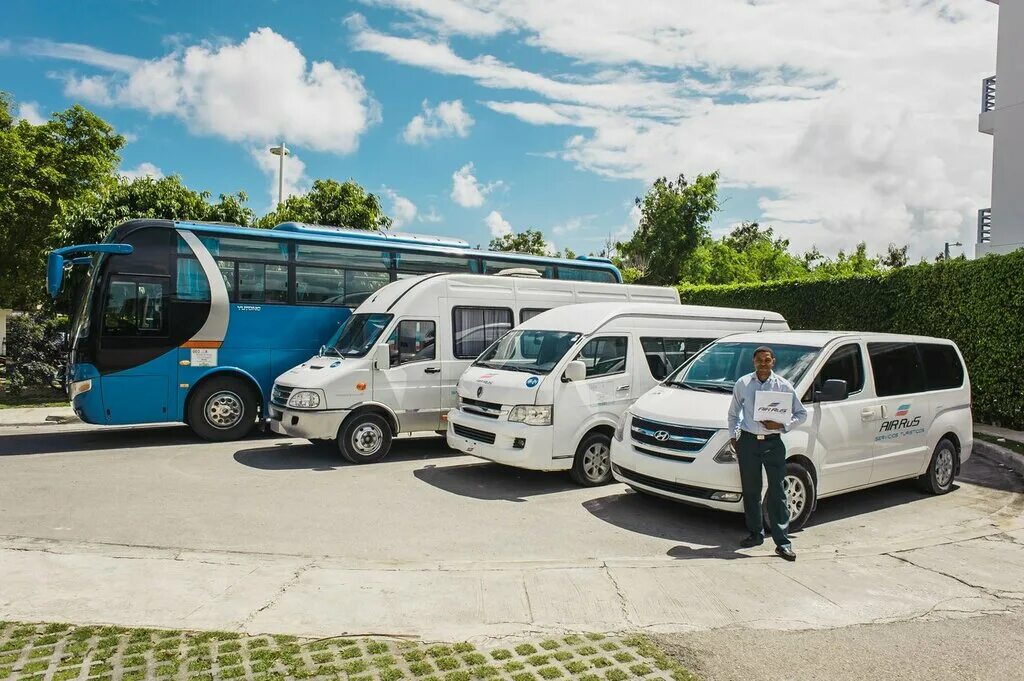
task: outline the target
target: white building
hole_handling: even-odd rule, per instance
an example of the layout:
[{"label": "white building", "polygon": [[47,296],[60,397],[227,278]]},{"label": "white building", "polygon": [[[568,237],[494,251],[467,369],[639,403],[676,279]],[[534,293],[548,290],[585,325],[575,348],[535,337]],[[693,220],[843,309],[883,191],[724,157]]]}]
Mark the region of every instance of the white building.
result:
[{"label": "white building", "polygon": [[991,208],[979,211],[976,254],[980,256],[989,253],[1005,253],[1024,247],[1024,126],[1024,0],[988,0],[998,5],[999,18],[996,75],[983,79],[979,131],[994,136],[992,176]]}]

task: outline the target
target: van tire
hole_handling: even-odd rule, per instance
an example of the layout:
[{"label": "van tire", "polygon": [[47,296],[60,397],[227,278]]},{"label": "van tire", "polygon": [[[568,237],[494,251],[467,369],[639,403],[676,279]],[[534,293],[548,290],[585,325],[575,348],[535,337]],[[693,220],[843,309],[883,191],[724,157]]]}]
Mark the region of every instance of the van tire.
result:
[{"label": "van tire", "polygon": [[190,395],[187,415],[190,428],[200,437],[209,441],[229,441],[241,439],[250,433],[256,422],[257,410],[257,399],[251,384],[238,376],[220,375],[206,380]]},{"label": "van tire", "polygon": [[597,431],[589,434],[580,442],[574,457],[573,465],[570,471],[570,477],[581,486],[590,487],[605,485],[612,480],[610,454],[611,438],[603,432]]},{"label": "van tire", "polygon": [[381,460],[386,457],[390,450],[392,439],[391,429],[387,420],[378,414],[370,413],[364,413],[351,417],[342,424],[337,440],[337,446],[340,452],[345,459],[355,464],[373,463]]},{"label": "van tire", "polygon": [[955,446],[950,440],[943,438],[938,443],[934,451],[926,473],[918,479],[921,487],[925,492],[936,495],[947,494],[952,488],[955,477],[958,453]]},{"label": "van tire", "polygon": [[[788,527],[789,531],[799,531],[806,524],[816,505],[816,485],[813,476],[805,465],[797,461],[786,461],[785,491],[791,515]],[[770,532],[770,525],[765,498],[762,502],[762,509],[763,521],[766,532]],[[793,507],[798,505],[800,510],[793,516]]]}]

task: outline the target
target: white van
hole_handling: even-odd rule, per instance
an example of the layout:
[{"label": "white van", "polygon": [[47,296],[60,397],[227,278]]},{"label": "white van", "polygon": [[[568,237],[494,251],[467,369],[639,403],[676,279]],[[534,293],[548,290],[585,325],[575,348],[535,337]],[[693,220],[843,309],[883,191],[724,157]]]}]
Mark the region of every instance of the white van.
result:
[{"label": "white van", "polygon": [[742,330],[786,330],[788,326],[778,313],[697,306],[605,303],[590,303],[550,311],[528,320],[488,349],[466,370],[458,384],[459,408],[449,413],[448,445],[460,451],[503,464],[544,471],[569,470],[574,480],[589,487],[611,481],[609,447],[619,416],[636,399],[714,339]]},{"label": "white van", "polygon": [[508,276],[452,274],[441,273],[400,280],[378,289],[348,318],[318,355],[276,378],[268,413],[273,432],[316,440],[335,440],[343,456],[357,464],[380,460],[388,453],[394,434],[423,431],[444,432],[443,416],[455,405],[455,386],[460,375],[485,348],[515,325],[550,308],[587,301],[655,302],[679,304],[678,292],[673,288]]},{"label": "white van", "polygon": [[753,371],[753,350],[762,345],[772,348],[776,356],[775,372],[791,381],[809,413],[805,423],[782,436],[787,449],[786,493],[792,530],[801,527],[812,513],[818,499],[905,478],[919,478],[926,490],[939,495],[949,491],[962,463],[970,456],[973,444],[970,384],[961,354],[951,340],[882,334],[811,331],[736,335],[715,342],[659,386],[640,398],[621,418],[612,446],[613,477],[639,491],[699,505],[742,513],[741,479],[727,428],[727,414],[735,381]]}]

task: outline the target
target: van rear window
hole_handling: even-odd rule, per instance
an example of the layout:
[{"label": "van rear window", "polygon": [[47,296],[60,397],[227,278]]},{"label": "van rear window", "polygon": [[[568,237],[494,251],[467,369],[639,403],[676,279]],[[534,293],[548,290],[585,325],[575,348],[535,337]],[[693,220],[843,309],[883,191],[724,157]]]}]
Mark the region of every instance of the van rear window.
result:
[{"label": "van rear window", "polygon": [[918,345],[923,360],[926,376],[927,389],[934,390],[956,388],[961,387],[964,382],[964,368],[956,351],[953,346],[945,344],[933,344],[923,343]]}]

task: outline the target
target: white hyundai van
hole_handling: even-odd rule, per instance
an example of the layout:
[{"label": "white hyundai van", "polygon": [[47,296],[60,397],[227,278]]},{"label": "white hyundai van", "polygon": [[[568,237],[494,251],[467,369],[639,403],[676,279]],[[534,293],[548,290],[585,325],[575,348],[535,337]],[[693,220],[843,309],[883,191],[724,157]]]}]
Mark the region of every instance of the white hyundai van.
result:
[{"label": "white hyundai van", "polygon": [[334,440],[343,456],[356,464],[381,460],[389,451],[393,435],[425,431],[444,432],[444,416],[455,404],[455,386],[460,375],[485,348],[515,325],[551,308],[588,301],[654,302],[679,305],[678,292],[673,288],[493,275],[441,274],[398,280],[379,289],[362,303],[316,356],[276,378],[267,415],[273,432],[315,440]]},{"label": "white hyundai van", "polygon": [[962,463],[970,456],[973,444],[970,383],[960,351],[952,341],[934,338],[865,333],[804,332],[741,334],[718,340],[640,399],[623,416],[615,432],[611,453],[613,476],[638,491],[723,510],[743,512],[740,474],[727,429],[727,415],[735,382],[753,370],[752,357],[757,346],[770,346],[776,355],[775,372],[792,382],[808,411],[807,421],[782,436],[787,449],[786,496],[792,530],[804,525],[821,498],[906,478],[919,478],[925,490],[939,495],[949,491]]},{"label": "white hyundai van", "polygon": [[714,339],[743,330],[787,330],[785,319],[773,312],[679,305],[590,303],[551,310],[526,321],[486,350],[463,375],[458,384],[459,409],[449,413],[447,439],[450,447],[488,460],[534,470],[569,470],[574,480],[583,485],[599,485],[611,481],[609,446],[619,417],[632,402]]}]

